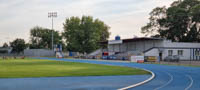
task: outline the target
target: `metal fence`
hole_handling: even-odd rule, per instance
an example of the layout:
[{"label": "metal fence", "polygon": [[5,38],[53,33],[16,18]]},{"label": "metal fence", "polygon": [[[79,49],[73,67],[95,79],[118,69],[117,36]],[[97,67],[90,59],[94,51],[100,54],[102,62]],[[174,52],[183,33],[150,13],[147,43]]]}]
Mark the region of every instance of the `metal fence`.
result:
[{"label": "metal fence", "polygon": [[48,57],[55,56],[55,52],[53,50],[43,49],[26,49],[28,50],[24,50],[24,56],[37,57]]}]

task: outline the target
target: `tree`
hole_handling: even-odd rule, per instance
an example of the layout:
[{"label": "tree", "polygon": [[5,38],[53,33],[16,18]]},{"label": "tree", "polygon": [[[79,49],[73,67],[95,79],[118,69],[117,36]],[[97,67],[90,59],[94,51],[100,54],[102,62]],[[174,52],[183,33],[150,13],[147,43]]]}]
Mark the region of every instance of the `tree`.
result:
[{"label": "tree", "polygon": [[3,46],[3,48],[5,48],[9,47],[7,43],[4,43]]},{"label": "tree", "polygon": [[67,18],[64,24],[64,29],[63,36],[66,40],[67,49],[70,51],[85,53],[89,53],[99,48],[100,48],[99,43],[101,41],[106,41],[109,37],[110,34],[108,30],[109,30],[109,26],[107,26],[104,22],[97,19],[94,20],[93,17],[89,16],[82,16],[82,18],[76,17]]},{"label": "tree", "polygon": [[[30,46],[28,46],[32,49],[38,49],[45,48],[50,49],[52,46],[52,30],[49,29],[36,26],[37,27],[32,28],[30,32],[30,37],[31,35],[30,40],[31,38],[30,42]],[[60,33],[57,31],[53,31],[54,35],[53,33],[54,37],[53,35],[54,39],[54,44],[63,44],[62,40],[62,36],[58,34]]]},{"label": "tree", "polygon": [[[200,1],[196,0],[180,0],[173,2],[169,8],[166,8],[166,10],[162,7],[158,9],[154,9],[150,14],[150,24],[149,22],[146,26],[142,27],[142,33],[146,34],[147,35],[151,35],[157,37],[165,38],[170,39],[173,41],[186,42],[199,42],[200,40],[200,34],[199,30],[200,24],[200,10],[199,12],[200,6]],[[152,19],[152,17],[156,17],[159,15],[163,16],[160,18]],[[157,13],[155,14],[151,14],[152,12]],[[154,32],[154,34],[153,35],[150,31]],[[155,22],[156,24],[153,23]]]},{"label": "tree", "polygon": [[166,10],[167,10],[165,6],[161,7],[158,7],[152,10],[152,12],[150,12],[150,18],[149,19],[150,21],[151,22],[147,23],[147,25],[141,28],[141,31],[144,35],[145,33],[145,36],[157,34],[156,30],[157,32],[160,28],[160,25],[158,21],[158,20],[166,17]]},{"label": "tree", "polygon": [[19,38],[16,39],[12,42],[10,42],[10,46],[13,48],[12,51],[12,52],[17,53],[23,52],[23,51],[26,47],[25,40],[23,39],[17,39]]}]

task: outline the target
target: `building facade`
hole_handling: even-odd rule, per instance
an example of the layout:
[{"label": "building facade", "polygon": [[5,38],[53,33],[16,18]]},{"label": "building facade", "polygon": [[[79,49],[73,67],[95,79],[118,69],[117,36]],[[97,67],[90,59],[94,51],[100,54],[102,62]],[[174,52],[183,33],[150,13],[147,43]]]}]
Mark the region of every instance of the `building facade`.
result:
[{"label": "building facade", "polygon": [[159,60],[163,60],[168,56],[178,55],[180,58],[180,60],[200,60],[200,43],[193,43],[177,42],[173,42],[170,40],[163,39],[159,38],[151,38],[144,37],[140,38],[124,39],[122,40],[120,39],[103,42],[101,44],[108,44],[107,51],[110,54],[108,55],[113,55],[119,57],[126,57],[127,59],[131,56],[135,56],[139,55],[146,56],[150,56],[159,57]]}]

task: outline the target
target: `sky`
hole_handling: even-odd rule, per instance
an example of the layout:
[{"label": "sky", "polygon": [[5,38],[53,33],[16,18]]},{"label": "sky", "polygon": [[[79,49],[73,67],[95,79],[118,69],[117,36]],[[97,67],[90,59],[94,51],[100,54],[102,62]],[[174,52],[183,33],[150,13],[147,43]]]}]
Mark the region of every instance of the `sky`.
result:
[{"label": "sky", "polygon": [[8,43],[12,41],[17,38],[22,38],[29,42],[30,34],[30,29],[36,26],[40,26],[46,28],[51,28],[51,20],[48,16],[48,12],[54,11],[58,13],[58,17],[54,19],[54,29],[58,31],[63,31],[63,24],[66,18],[73,16],[77,16],[82,17],[80,16],[86,15],[93,16],[96,20],[97,18],[105,22],[110,28],[111,35],[109,39],[112,40],[117,35],[121,36],[122,39],[127,38],[133,38],[134,36],[143,37],[144,35],[140,33],[141,27],[145,25],[148,21],[149,14],[153,8],[160,6],[169,6],[174,0],[0,0],[0,45],[6,42]]}]

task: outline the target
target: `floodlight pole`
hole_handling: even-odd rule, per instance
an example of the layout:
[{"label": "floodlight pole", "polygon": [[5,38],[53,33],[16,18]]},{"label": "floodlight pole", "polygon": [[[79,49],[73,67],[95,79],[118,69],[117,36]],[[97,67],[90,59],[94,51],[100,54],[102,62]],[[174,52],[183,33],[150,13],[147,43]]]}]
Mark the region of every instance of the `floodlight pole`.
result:
[{"label": "floodlight pole", "polygon": [[48,14],[48,18],[51,18],[52,20],[52,51],[54,47],[54,35],[53,31],[54,31],[53,27],[54,21],[53,23],[53,19],[57,17],[57,12],[49,12]]},{"label": "floodlight pole", "polygon": [[52,18],[52,51],[54,48],[54,33],[53,30],[54,32],[53,25],[53,16]]}]

